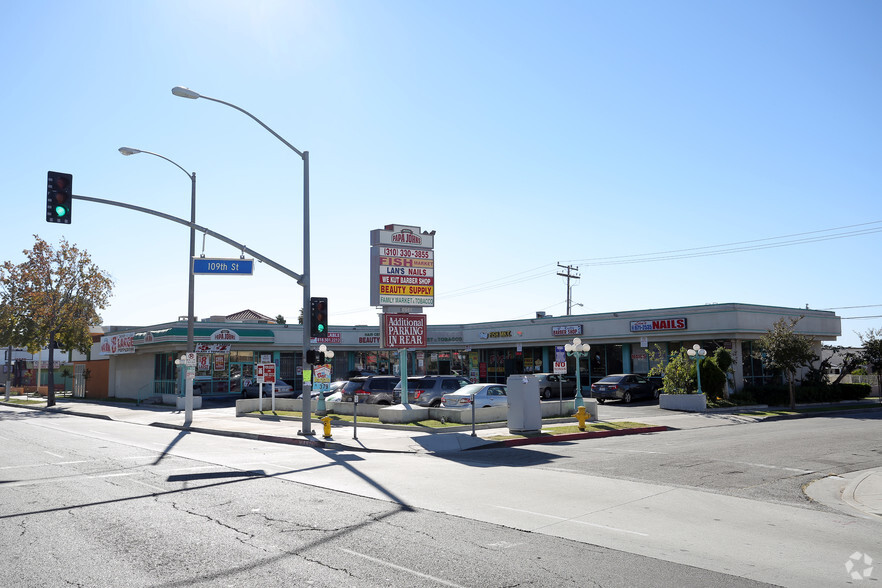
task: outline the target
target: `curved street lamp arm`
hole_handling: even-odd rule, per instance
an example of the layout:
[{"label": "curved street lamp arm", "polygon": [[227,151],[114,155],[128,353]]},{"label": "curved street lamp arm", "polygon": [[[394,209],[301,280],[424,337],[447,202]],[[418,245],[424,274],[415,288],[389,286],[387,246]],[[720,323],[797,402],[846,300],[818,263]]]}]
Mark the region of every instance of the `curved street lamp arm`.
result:
[{"label": "curved street lamp arm", "polygon": [[205,96],[200,94],[199,97],[208,100],[223,104],[239,111],[245,114],[251,118],[297,154],[302,158],[304,157],[304,153],[292,145],[286,140],[254,115],[242,108],[234,104],[217,99]]}]

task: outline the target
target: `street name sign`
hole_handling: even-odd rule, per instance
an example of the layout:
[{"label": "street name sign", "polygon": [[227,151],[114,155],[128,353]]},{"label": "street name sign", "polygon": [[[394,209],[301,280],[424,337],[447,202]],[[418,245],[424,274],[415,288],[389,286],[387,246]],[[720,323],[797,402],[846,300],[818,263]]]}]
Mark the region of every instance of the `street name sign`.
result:
[{"label": "street name sign", "polygon": [[200,275],[252,275],[253,271],[254,259],[228,258],[193,258],[193,273]]}]

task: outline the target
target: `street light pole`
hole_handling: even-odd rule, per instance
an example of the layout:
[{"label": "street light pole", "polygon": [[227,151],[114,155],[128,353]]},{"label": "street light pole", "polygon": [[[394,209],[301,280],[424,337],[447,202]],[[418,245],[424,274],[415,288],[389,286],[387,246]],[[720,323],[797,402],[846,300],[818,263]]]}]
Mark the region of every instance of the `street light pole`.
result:
[{"label": "street light pole", "polygon": [[[193,260],[195,253],[196,192],[196,172],[191,173],[171,159],[157,153],[125,147],[120,147],[119,152],[126,157],[134,154],[143,153],[155,156],[165,160],[182,170],[191,180],[191,202],[188,271],[188,304],[187,337],[186,352],[195,352],[194,329],[194,281]],[[188,384],[186,393],[185,406],[185,421],[189,423],[192,419],[192,387]]]},{"label": "street light pole", "polygon": [[[299,283],[303,289],[303,332],[302,355],[303,389],[301,398],[311,399],[311,382],[307,383],[306,378],[309,367],[306,356],[310,346],[310,261],[309,204],[309,152],[299,150],[251,113],[233,104],[217,99],[202,95],[185,87],[177,86],[172,89],[172,93],[176,96],[191,99],[203,99],[226,105],[247,115],[298,155],[303,160],[303,271]],[[302,428],[298,434],[308,436],[314,435],[311,425],[311,406],[310,402],[304,402],[302,413]]]},{"label": "street light pole", "polygon": [[698,394],[702,394],[700,375],[700,361],[707,355],[707,351],[705,349],[701,348],[699,344],[694,344],[692,349],[687,350],[687,355],[691,358],[695,359],[696,363]]},{"label": "street light pole", "polygon": [[584,406],[584,402],[581,392],[580,365],[580,358],[588,355],[590,349],[590,345],[586,343],[582,343],[580,338],[574,338],[572,343],[567,343],[564,347],[567,354],[568,355],[576,358],[576,393],[574,403],[574,407],[577,409]]}]

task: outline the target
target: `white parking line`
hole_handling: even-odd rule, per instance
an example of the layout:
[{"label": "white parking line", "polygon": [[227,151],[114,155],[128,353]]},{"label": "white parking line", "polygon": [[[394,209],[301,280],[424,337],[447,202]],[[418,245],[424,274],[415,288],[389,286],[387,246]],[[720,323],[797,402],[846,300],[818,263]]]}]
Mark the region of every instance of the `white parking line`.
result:
[{"label": "white parking line", "polygon": [[498,508],[508,510],[554,519],[560,521],[571,522],[608,530],[636,535],[646,537],[650,536],[646,533],[638,532],[589,522],[576,520],[572,518],[563,517],[519,509],[496,505],[488,505]]},{"label": "white parking line", "polygon": [[443,585],[455,588],[465,588],[463,586],[408,568],[361,553],[342,548],[341,551],[363,558],[375,563],[409,573],[419,577],[433,581]]}]

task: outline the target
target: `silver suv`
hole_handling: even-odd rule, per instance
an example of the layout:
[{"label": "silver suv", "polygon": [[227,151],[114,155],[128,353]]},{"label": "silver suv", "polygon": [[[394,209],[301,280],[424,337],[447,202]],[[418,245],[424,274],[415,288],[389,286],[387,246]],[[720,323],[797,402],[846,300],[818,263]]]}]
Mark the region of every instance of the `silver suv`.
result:
[{"label": "silver suv", "polygon": [[400,393],[394,389],[400,379],[396,376],[365,376],[350,378],[343,388],[341,394],[341,401],[346,402],[353,402],[354,394],[359,393],[359,403],[364,403],[384,405],[392,405],[400,402]]},{"label": "silver suv", "polygon": [[[415,405],[434,407],[440,406],[444,394],[455,392],[460,388],[471,383],[469,379],[463,376],[449,375],[442,376],[419,376],[407,378],[408,402]],[[400,381],[395,387],[396,395],[400,397],[402,385]]]}]

